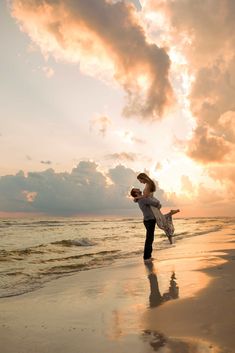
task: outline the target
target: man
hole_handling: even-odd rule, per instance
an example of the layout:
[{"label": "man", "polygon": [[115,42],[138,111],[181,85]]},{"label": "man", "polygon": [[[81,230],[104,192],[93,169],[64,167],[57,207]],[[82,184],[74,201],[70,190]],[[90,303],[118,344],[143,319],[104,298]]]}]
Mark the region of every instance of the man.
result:
[{"label": "man", "polygon": [[[149,262],[153,259],[151,259],[152,250],[152,246],[154,238],[154,234],[156,222],[156,219],[152,211],[150,206],[152,206],[156,207],[160,209],[161,208],[161,204],[160,203],[157,199],[148,197],[150,198],[142,198],[137,200],[138,205],[142,212],[144,217],[143,222],[146,229],[146,237],[144,249],[144,253],[143,257],[145,262]],[[137,197],[142,195],[142,194],[141,190],[137,188],[133,188],[130,193],[133,198]]]}]

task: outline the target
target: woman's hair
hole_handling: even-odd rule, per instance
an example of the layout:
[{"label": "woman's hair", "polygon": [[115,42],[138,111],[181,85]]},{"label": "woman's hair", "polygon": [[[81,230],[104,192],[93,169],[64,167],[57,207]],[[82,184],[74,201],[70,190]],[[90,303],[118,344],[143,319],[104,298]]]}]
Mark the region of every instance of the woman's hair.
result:
[{"label": "woman's hair", "polygon": [[156,190],[156,186],[152,179],[151,178],[150,179],[148,175],[144,173],[140,173],[137,177],[138,180],[142,180],[146,182],[149,186],[150,193],[151,192],[155,192]]}]

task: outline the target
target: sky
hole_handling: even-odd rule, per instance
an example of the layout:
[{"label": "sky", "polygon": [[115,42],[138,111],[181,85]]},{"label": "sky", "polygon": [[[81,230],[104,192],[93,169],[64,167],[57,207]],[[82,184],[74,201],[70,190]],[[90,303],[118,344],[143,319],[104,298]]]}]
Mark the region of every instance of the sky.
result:
[{"label": "sky", "polygon": [[157,187],[155,196],[160,199],[164,209],[181,208],[181,217],[216,216],[234,216],[235,204],[235,58],[235,4],[233,0],[123,0],[8,0],[0,2],[1,44],[0,69],[0,216],[44,214],[64,216],[83,215],[114,215],[127,216],[139,213],[129,196],[131,187],[144,187],[135,179],[139,172],[147,172],[156,183]]}]

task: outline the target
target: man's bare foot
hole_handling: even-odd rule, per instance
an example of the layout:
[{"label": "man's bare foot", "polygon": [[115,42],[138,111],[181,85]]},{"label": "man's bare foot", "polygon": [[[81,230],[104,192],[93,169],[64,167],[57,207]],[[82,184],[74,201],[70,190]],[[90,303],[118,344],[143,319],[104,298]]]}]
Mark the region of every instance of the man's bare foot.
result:
[{"label": "man's bare foot", "polygon": [[178,209],[176,210],[172,210],[171,209],[170,214],[173,215],[177,213],[181,211]]}]

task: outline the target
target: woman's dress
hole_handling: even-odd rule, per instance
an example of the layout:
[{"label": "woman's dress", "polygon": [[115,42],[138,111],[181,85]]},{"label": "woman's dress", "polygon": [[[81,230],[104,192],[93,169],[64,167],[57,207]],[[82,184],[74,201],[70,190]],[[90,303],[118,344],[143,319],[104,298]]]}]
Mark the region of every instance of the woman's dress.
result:
[{"label": "woman's dress", "polygon": [[159,228],[163,230],[170,241],[171,243],[171,239],[174,233],[174,227],[171,213],[168,213],[164,215],[161,212],[158,208],[151,206],[152,211],[156,219],[156,223]]}]

